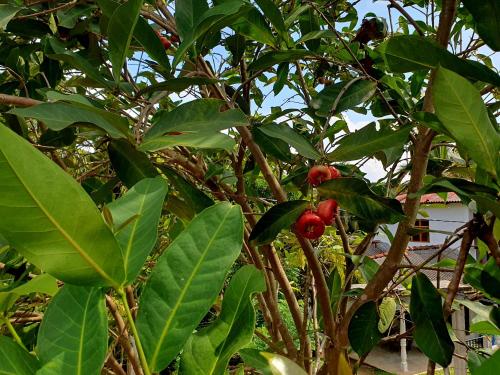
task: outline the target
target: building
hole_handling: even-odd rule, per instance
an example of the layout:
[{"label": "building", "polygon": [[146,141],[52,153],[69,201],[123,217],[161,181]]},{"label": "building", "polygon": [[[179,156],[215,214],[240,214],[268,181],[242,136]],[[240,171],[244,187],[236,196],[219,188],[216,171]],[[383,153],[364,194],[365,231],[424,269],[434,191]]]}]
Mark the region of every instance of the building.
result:
[{"label": "building", "polygon": [[[437,288],[446,290],[452,274],[453,261],[457,259],[460,243],[458,242],[437,255],[447,237],[472,219],[473,213],[460,199],[455,193],[439,194],[432,193],[421,196],[421,205],[415,227],[418,229],[412,237],[404,257],[402,264],[410,269],[427,261],[427,268],[420,270],[427,275]],[[466,307],[462,306],[460,310],[454,311],[450,319],[452,325],[458,338],[472,347],[491,347],[491,337],[484,337],[468,331],[473,321],[475,314]],[[383,226],[367,251],[367,255],[380,264],[383,262],[390,247],[390,239],[395,233],[398,224]],[[410,367],[425,369],[426,363],[416,364],[415,358],[422,358],[414,355],[412,364],[412,349],[403,338],[400,343],[401,374],[408,373]],[[407,312],[398,314],[399,322],[394,329],[404,332],[411,323],[410,317]],[[467,365],[465,361],[455,357],[451,365],[454,369],[456,375],[465,375]],[[457,298],[468,300],[470,295],[474,292],[469,285],[461,284]],[[456,353],[465,356],[466,352],[462,345],[456,345]],[[401,195],[396,198],[404,204],[407,195]],[[408,303],[409,299],[403,293],[400,298]],[[436,266],[439,262],[444,266],[438,270]],[[471,255],[475,257],[476,251],[472,250]],[[368,364],[371,357],[367,357]],[[448,267],[444,265],[449,262]]]}]

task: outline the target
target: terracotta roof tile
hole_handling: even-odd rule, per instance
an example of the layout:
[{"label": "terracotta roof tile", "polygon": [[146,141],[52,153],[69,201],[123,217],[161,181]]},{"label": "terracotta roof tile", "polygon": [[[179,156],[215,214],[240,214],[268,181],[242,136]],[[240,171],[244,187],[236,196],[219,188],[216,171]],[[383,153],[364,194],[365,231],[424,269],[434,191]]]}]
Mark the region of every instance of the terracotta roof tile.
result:
[{"label": "terracotta roof tile", "polygon": [[[420,201],[421,204],[429,204],[460,203],[461,201],[457,194],[453,192],[448,192],[446,201],[443,200],[438,194],[434,193],[425,194],[421,196]],[[401,203],[404,203],[406,199],[406,194],[403,194],[396,197]]]}]

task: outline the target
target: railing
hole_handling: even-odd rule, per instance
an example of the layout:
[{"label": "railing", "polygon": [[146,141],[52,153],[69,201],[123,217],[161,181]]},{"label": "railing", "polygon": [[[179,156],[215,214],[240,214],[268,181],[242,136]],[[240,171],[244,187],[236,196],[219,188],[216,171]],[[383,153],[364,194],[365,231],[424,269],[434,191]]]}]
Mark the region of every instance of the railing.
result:
[{"label": "railing", "polygon": [[467,340],[465,340],[465,344],[469,347],[475,349],[477,349],[484,348],[483,341],[483,336],[479,336],[479,337]]}]

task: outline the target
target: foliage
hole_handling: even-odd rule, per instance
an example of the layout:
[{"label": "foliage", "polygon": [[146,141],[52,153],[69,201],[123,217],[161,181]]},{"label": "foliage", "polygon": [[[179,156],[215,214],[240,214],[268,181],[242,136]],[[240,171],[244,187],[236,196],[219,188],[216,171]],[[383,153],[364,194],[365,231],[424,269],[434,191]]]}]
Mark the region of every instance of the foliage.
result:
[{"label": "foliage", "polygon": [[[496,1],[390,1],[389,14],[370,1],[179,0],[7,1],[0,3],[0,353],[0,374],[60,374],[139,373],[222,374],[250,371],[267,374],[353,373],[378,342],[395,340],[391,330],[408,303],[414,327],[409,333],[429,360],[448,367],[455,349],[446,321],[453,310],[463,305],[477,313],[470,330],[482,334],[500,333],[499,177],[500,173],[499,90],[499,7]],[[402,264],[419,209],[421,194],[455,192],[474,214],[470,221],[450,235],[444,246],[460,245],[465,256],[474,242],[479,244],[479,256],[440,261],[431,267],[454,272],[448,289],[439,289],[419,270],[432,260],[410,266]],[[296,228],[297,219],[326,199],[334,199],[341,209],[321,236],[309,242]],[[469,350],[468,359],[471,374],[491,373],[499,357]],[[372,239],[384,231],[392,244],[382,263],[370,257]],[[487,304],[455,298],[461,279],[484,297]],[[339,170],[330,180],[311,186],[307,173],[314,166],[321,171]]]}]

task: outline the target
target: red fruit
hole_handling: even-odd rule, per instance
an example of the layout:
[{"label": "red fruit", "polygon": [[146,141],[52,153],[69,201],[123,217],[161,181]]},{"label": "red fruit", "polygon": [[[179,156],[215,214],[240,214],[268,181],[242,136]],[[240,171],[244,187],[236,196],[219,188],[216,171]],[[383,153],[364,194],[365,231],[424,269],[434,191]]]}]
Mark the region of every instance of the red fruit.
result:
[{"label": "red fruit", "polygon": [[320,237],[324,233],[325,229],[325,224],[321,218],[315,213],[309,210],[307,210],[298,218],[295,224],[295,228],[298,233],[302,236],[309,239],[316,239]]},{"label": "red fruit", "polygon": [[338,205],[336,201],[332,199],[327,199],[329,200],[322,201],[318,204],[317,208],[316,213],[323,221],[326,225],[330,225],[334,222],[334,217],[337,215]]},{"label": "red fruit", "polygon": [[313,166],[309,171],[308,175],[308,179],[309,183],[313,186],[317,186],[323,182],[331,179],[331,172],[328,166],[322,165],[316,165],[318,166]]},{"label": "red fruit", "polygon": [[331,175],[331,179],[335,179],[341,177],[341,173],[334,167],[333,166],[329,166],[329,168]]},{"label": "red fruit", "polygon": [[179,35],[173,34],[172,34],[170,38],[171,42],[176,43],[180,41],[179,37],[177,36]]},{"label": "red fruit", "polygon": [[171,46],[171,42],[165,37],[162,36],[159,38],[162,44],[165,49],[169,49]]}]

